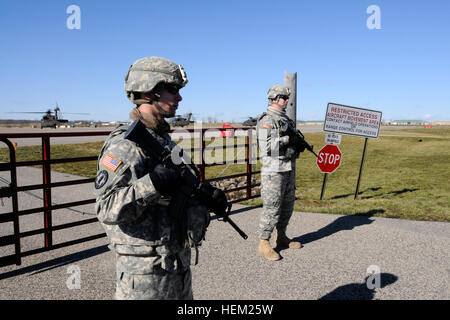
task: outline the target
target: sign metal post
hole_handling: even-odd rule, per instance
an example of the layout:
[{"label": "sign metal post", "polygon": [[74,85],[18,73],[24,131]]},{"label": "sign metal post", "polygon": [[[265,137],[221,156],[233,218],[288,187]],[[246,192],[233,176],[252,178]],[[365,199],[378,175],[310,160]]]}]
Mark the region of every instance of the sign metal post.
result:
[{"label": "sign metal post", "polygon": [[365,156],[367,146],[368,138],[365,138],[364,148],[363,151],[360,168],[357,183],[354,199],[357,199],[357,195],[358,197],[360,183],[362,172]]},{"label": "sign metal post", "polygon": [[[354,199],[357,199],[361,180],[363,166],[368,142],[368,138],[378,138],[380,126],[381,126],[382,112],[333,103],[328,103],[323,129],[325,132],[330,133],[344,134],[365,137],[364,147],[361,162],[357,183]],[[326,139],[333,143],[339,144],[341,138],[328,133]],[[326,183],[326,177],[325,175],[321,196],[321,201],[323,196],[325,183]]]}]

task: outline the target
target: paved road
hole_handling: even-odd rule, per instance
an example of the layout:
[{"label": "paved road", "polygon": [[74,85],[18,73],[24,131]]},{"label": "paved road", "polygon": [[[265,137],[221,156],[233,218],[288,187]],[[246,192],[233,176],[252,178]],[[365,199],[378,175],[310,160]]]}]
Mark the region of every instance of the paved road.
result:
[{"label": "paved road", "polygon": [[[232,228],[223,222],[212,220],[204,244],[200,249],[199,264],[192,267],[194,295],[196,299],[268,299],[384,299],[450,299],[450,224],[438,222],[419,222],[360,216],[347,216],[297,212],[293,214],[287,234],[302,242],[305,246],[299,250],[280,250],[283,260],[276,262],[270,262],[257,255],[257,225],[261,208],[254,208],[235,205],[232,218],[250,237],[244,241]],[[107,248],[107,238],[100,239],[24,258],[20,267],[14,265],[0,268],[0,299],[109,299],[113,296],[115,276],[113,255]],[[52,202],[58,203],[92,197],[90,187],[85,185],[60,188],[52,193]],[[55,225],[75,220],[90,218],[94,210],[93,205],[55,211],[53,217]],[[104,232],[99,223],[54,233],[55,243]],[[21,168],[19,175],[19,185],[41,181],[40,170],[32,168]],[[21,231],[41,228],[43,222],[42,213],[21,218]],[[21,208],[41,205],[42,197],[40,190],[20,195]],[[372,290],[367,288],[368,267],[380,271],[380,287]],[[69,289],[66,283],[70,277],[74,266],[79,267],[81,278],[80,289]],[[41,246],[44,238],[40,235],[22,239],[22,251]],[[3,207],[0,202],[0,214],[10,211],[10,199],[3,199]],[[53,174],[52,181],[78,178],[67,174]],[[12,233],[12,225],[0,224],[0,235]],[[5,255],[9,252],[2,248],[0,256]],[[8,176],[2,173],[1,177],[7,180]]]},{"label": "paved road", "polygon": [[[46,128],[44,129],[0,129],[0,133],[29,133],[34,132],[38,133],[45,132],[67,132],[96,131],[109,131],[113,128],[75,128],[53,129]],[[84,136],[80,137],[57,137],[51,138],[51,144],[73,144],[90,142],[103,141],[105,140],[106,136]],[[41,145],[41,138],[11,138],[11,142],[16,142],[20,148],[20,146]],[[304,133],[312,133],[323,132],[323,128],[322,125],[302,125],[298,127]],[[383,126],[380,130],[390,130],[397,129],[399,130],[407,128],[421,128],[423,127],[403,126]],[[0,148],[6,148],[5,144],[0,142]],[[184,132],[182,128],[178,128],[183,132]]]},{"label": "paved road", "polygon": [[[111,131],[111,128],[69,128],[57,129],[46,128],[42,129],[0,129],[0,134],[5,133],[24,133],[61,132],[80,132],[89,131],[93,132],[100,131]],[[74,144],[92,142],[100,141],[104,141],[106,137],[105,135],[101,135],[97,136],[91,136],[69,137],[54,137],[50,138],[51,144]],[[41,138],[12,138],[9,140],[13,143],[15,142],[20,146],[24,146],[41,145]],[[6,145],[0,141],[0,148],[6,148]]]}]

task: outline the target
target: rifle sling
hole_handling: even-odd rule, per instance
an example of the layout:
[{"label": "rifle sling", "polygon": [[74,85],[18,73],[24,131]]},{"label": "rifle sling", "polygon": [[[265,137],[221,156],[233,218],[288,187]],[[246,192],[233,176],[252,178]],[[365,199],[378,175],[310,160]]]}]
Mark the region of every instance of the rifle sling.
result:
[{"label": "rifle sling", "polygon": [[177,186],[169,204],[169,214],[172,219],[176,231],[174,235],[177,242],[182,243],[187,233],[187,224],[186,217],[183,213],[188,200],[193,193],[195,188],[195,177],[187,167],[181,168],[172,162],[170,156],[170,151],[164,148],[148,131],[143,123],[138,119],[131,124],[124,137],[129,140],[133,141],[142,147],[143,152],[156,158],[158,162],[164,165],[169,166],[177,170],[181,171],[183,183]]}]

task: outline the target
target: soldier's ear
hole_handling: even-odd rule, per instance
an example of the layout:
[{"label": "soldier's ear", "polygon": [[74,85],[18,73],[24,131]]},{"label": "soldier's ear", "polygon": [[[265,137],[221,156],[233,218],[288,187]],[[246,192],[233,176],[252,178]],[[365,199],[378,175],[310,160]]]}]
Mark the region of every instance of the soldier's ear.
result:
[{"label": "soldier's ear", "polygon": [[149,101],[150,104],[154,99],[155,95],[152,93],[141,93],[140,96],[141,99],[144,99]]}]

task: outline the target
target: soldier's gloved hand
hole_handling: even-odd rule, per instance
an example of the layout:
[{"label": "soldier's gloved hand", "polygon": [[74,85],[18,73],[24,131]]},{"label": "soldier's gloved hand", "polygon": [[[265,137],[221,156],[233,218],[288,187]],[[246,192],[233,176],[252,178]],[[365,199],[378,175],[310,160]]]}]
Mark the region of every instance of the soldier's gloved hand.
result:
[{"label": "soldier's gloved hand", "polygon": [[218,215],[222,215],[226,212],[228,205],[228,201],[225,192],[217,188],[215,188],[212,197],[214,201],[214,212]]},{"label": "soldier's gloved hand", "polygon": [[304,151],[305,150],[305,146],[303,144],[301,139],[297,135],[293,135],[289,137],[289,145],[294,147],[296,150],[296,151],[300,153]]},{"label": "soldier's gloved hand", "polygon": [[202,183],[199,191],[198,195],[208,208],[209,210],[214,212],[216,215],[223,216],[226,210],[228,205],[228,201],[226,197],[225,192],[213,186],[208,183]]},{"label": "soldier's gloved hand", "polygon": [[167,168],[160,164],[159,163],[149,175],[156,190],[163,195],[168,195],[174,190],[176,185],[180,178],[180,175],[178,171],[171,168]]}]

